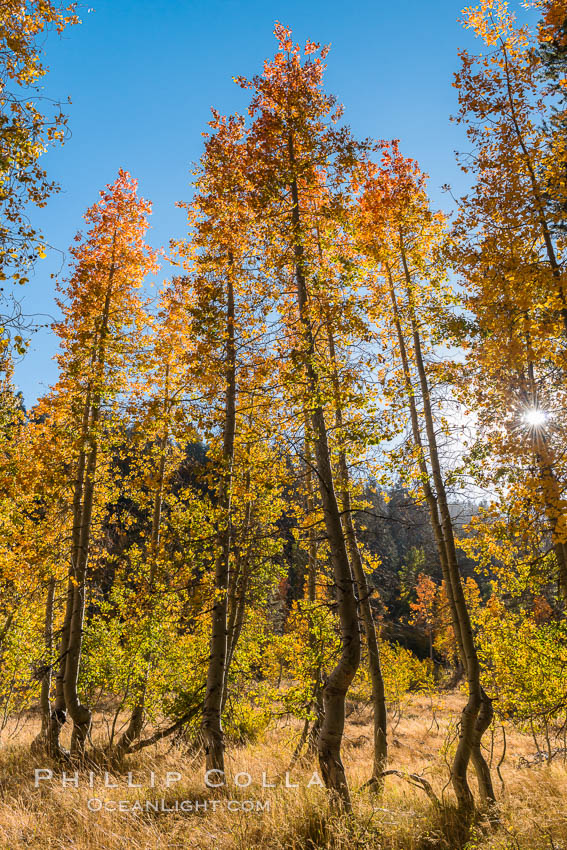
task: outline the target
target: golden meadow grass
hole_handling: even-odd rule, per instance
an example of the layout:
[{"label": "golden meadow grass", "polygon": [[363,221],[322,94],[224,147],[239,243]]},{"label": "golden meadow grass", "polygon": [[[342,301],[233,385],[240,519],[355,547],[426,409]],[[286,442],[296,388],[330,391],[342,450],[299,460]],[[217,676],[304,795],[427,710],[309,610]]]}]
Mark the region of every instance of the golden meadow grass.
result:
[{"label": "golden meadow grass", "polygon": [[[107,785],[116,784],[118,788],[104,787],[104,767],[93,767],[92,789],[87,770],[80,774],[78,787],[62,787],[61,768],[30,752],[30,744],[37,729],[37,718],[30,716],[13,741],[7,727],[0,756],[0,849],[31,848],[90,850],[168,850],[194,848],[201,850],[264,848],[268,850],[297,850],[321,848],[396,850],[556,850],[567,847],[567,766],[560,760],[527,768],[518,766],[520,759],[532,756],[535,748],[530,736],[507,728],[507,754],[500,771],[504,786],[497,777],[498,819],[481,816],[466,836],[457,827],[443,750],[462,698],[460,694],[448,694],[433,715],[428,699],[412,696],[394,733],[390,737],[390,767],[426,777],[445,806],[438,811],[423,792],[397,776],[387,778],[384,795],[380,799],[362,788],[370,774],[372,725],[367,708],[351,710],[346,727],[344,758],[353,791],[353,818],[331,817],[325,790],[306,786],[318,764],[296,765],[289,779],[299,788],[262,788],[262,773],[267,784],[285,773],[299,731],[297,722],[274,722],[261,742],[227,750],[228,789],[215,792],[205,787],[203,759],[178,740],[130,757],[119,767],[108,767]],[[119,811],[120,801],[131,809],[137,800],[144,806],[146,800],[158,802],[160,811]],[[207,802],[207,811],[174,811],[181,800]],[[502,735],[497,731],[492,749],[492,764],[495,769],[502,755]],[[34,769],[52,768],[53,778],[34,787]],[[250,787],[235,787],[234,778],[240,772],[252,776]],[[182,779],[165,788],[167,773],[182,773]],[[88,811],[93,799],[103,802],[102,811]],[[246,811],[259,800],[263,811]],[[131,783],[143,784],[142,788],[128,788],[128,771]],[[73,767],[66,766],[67,777],[72,779]]]}]

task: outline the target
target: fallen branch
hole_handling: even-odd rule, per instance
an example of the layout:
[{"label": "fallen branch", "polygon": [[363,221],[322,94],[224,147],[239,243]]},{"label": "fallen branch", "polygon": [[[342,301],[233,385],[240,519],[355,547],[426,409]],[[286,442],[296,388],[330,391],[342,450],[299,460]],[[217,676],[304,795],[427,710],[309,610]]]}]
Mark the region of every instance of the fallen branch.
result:
[{"label": "fallen branch", "polygon": [[196,715],[202,708],[202,704],[200,703],[193,707],[174,723],[170,726],[158,731],[148,738],[138,741],[130,746],[125,754],[130,754],[152,745],[169,736],[177,731]]},{"label": "fallen branch", "polygon": [[417,774],[409,774],[399,770],[389,769],[382,772],[376,776],[374,776],[361,787],[364,788],[371,788],[379,785],[381,780],[387,776],[393,775],[405,780],[410,784],[423,790],[436,807],[441,808],[441,803],[429,782],[421,776]]}]

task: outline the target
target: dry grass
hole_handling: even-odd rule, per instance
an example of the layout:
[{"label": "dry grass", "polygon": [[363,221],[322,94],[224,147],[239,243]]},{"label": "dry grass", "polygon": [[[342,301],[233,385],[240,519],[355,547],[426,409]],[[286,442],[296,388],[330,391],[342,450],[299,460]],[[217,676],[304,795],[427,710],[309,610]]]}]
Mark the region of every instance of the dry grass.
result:
[{"label": "dry grass", "polygon": [[[262,789],[262,771],[270,782],[285,770],[299,730],[296,723],[273,725],[263,742],[228,752],[229,773],[249,772],[254,780],[248,788],[229,787],[223,794],[205,789],[202,760],[193,758],[181,745],[162,744],[159,750],[141,752],[109,777],[119,788],[104,788],[103,773],[97,771],[90,789],[87,775],[80,776],[80,787],[62,787],[60,772],[54,765],[54,779],[34,788],[34,768],[49,767],[47,762],[30,754],[29,744],[36,730],[32,721],[12,740],[5,736],[0,755],[0,849],[26,848],[92,850],[155,850],[197,848],[201,850],[285,850],[316,848],[396,850],[558,850],[567,847],[567,767],[561,762],[519,770],[518,758],[533,753],[534,745],[530,738],[508,729],[507,756],[501,770],[504,788],[495,774],[499,800],[497,824],[481,818],[465,835],[459,828],[446,784],[448,772],[442,753],[462,698],[452,693],[434,715],[427,699],[413,697],[390,740],[390,766],[424,775],[447,805],[437,811],[423,792],[397,777],[390,777],[380,800],[361,788],[371,772],[371,728],[368,710],[352,710],[347,723],[344,756],[353,792],[354,817],[334,820],[329,814],[325,792],[316,787],[305,787],[316,765],[297,767],[290,778],[300,787]],[[136,801],[161,800],[171,809],[181,800],[207,802],[207,812],[88,811],[88,799],[109,800],[111,806],[122,800],[130,808]],[[179,771],[183,779],[165,788],[166,771]],[[133,781],[146,781],[143,788],[127,788],[127,770],[133,771]],[[492,756],[494,766],[501,756],[501,738],[496,736]],[[265,811],[243,811],[258,801],[267,806]],[[155,772],[155,788],[148,787],[150,771]]]}]

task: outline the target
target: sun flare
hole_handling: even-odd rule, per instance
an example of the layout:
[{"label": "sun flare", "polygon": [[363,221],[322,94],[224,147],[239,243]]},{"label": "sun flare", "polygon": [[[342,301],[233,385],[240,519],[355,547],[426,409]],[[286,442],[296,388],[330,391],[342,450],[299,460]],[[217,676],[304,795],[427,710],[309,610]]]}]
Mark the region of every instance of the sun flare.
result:
[{"label": "sun flare", "polygon": [[533,428],[540,428],[544,426],[548,419],[548,415],[546,411],[536,408],[527,410],[523,417],[524,423]]}]

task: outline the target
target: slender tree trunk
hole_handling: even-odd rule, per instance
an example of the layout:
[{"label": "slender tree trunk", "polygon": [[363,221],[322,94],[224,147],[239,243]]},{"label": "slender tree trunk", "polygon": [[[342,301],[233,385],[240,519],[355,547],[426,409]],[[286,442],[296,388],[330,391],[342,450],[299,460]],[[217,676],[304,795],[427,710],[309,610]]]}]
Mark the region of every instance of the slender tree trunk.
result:
[{"label": "slender tree trunk", "polygon": [[289,160],[293,176],[290,182],[292,201],[292,225],[294,245],[297,304],[305,349],[304,358],[308,392],[311,409],[310,414],[321,500],[333,568],[336,596],[341,629],[341,657],[326,681],[323,692],[324,717],[318,740],[319,761],[326,786],[333,792],[342,807],[349,810],[351,805],[348,785],[340,752],[344,728],[346,694],[359,666],[361,649],[356,596],[334,484],[324,412],[320,400],[320,381],[314,361],[315,343],[309,315],[308,292],[304,266],[304,256],[297,180],[295,176],[295,157],[292,134],[288,139]]},{"label": "slender tree trunk", "polygon": [[[304,419],[304,425],[305,481],[306,485],[305,508],[309,525],[308,534],[308,551],[306,599],[309,605],[308,622],[308,638],[312,657],[316,657],[317,645],[311,608],[316,603],[317,575],[317,549],[316,530],[314,524],[316,502],[313,481],[312,437],[309,420],[309,416],[305,412]],[[307,754],[310,758],[317,753],[317,743],[323,719],[324,711],[322,685],[323,687],[323,672],[320,656],[313,674],[314,679],[311,704],[310,708],[314,710],[315,718],[309,731],[309,717],[305,722],[303,739],[296,749],[296,761],[300,753],[303,743],[307,742]]]},{"label": "slender tree trunk", "polygon": [[[169,363],[166,363],[163,408],[164,421],[162,434],[159,441],[160,449],[160,456],[156,489],[154,494],[150,543],[150,568],[148,584],[148,602],[145,617],[151,619],[154,607],[155,584],[161,535],[161,522],[165,476],[167,447],[169,435],[168,421],[169,407]],[[116,754],[120,757],[128,753],[135,741],[139,739],[144,725],[145,705],[148,679],[152,662],[151,653],[147,652],[144,657],[145,671],[142,681],[137,682],[135,686],[136,694],[136,700],[126,729],[119,739],[115,748]]]},{"label": "slender tree trunk", "polygon": [[242,631],[246,609],[246,602],[250,576],[251,575],[247,556],[239,571],[238,583],[229,607],[229,613],[227,631],[227,650],[221,710],[224,710],[228,696],[228,678],[235,653]]},{"label": "slender tree trunk", "polygon": [[[56,676],[56,689],[54,706],[50,716],[48,735],[48,750],[53,755],[62,755],[59,739],[61,730],[67,719],[67,710],[64,689],[65,672],[67,663],[69,639],[75,592],[74,572],[79,550],[82,521],[82,504],[85,479],[86,457],[85,447],[87,443],[91,405],[92,386],[89,380],[84,403],[80,437],[80,446],[77,461],[76,474],[74,482],[71,569],[67,584],[65,613],[60,635],[58,654],[58,670]],[[96,359],[96,351],[98,344],[95,339],[91,364],[93,369]]]},{"label": "slender tree trunk", "polygon": [[66,706],[73,723],[71,746],[71,754],[82,758],[91,722],[91,710],[81,703],[78,692],[78,682],[82,647],[87,568],[88,560],[98,452],[97,438],[92,436],[99,423],[99,412],[97,407],[93,412],[90,423],[91,445],[88,452],[85,473],[85,483],[81,519],[81,531],[77,563],[72,577],[74,582],[72,608],[69,629],[63,689]]},{"label": "slender tree trunk", "polygon": [[[249,537],[252,526],[252,500],[248,499],[245,512],[245,517],[240,537],[240,545],[235,548],[235,562],[234,569],[229,572],[227,607],[227,645],[226,660],[223,678],[223,691],[221,705],[221,715],[224,710],[228,696],[228,682],[231,665],[240,636],[243,624],[246,607],[246,594],[248,589],[250,564],[252,555],[252,541]],[[247,448],[247,458],[248,466],[245,478],[245,493],[250,493],[251,478],[250,467],[250,444]],[[242,552],[242,543],[246,546],[246,552]],[[249,425],[252,420],[251,412],[249,418]]]},{"label": "slender tree trunk", "polygon": [[219,554],[216,560],[214,589],[215,597],[213,602],[210,647],[202,722],[202,731],[206,755],[206,769],[224,772],[224,736],[222,726],[222,708],[227,652],[227,598],[230,579],[230,555],[232,542],[231,515],[231,497],[236,421],[236,357],[235,334],[235,310],[232,274],[232,255],[229,254],[227,282],[226,360],[225,411],[222,468],[218,504],[224,514],[221,518],[222,530],[219,536]]},{"label": "slender tree trunk", "polygon": [[[440,560],[446,589],[454,635],[457,641],[459,657],[464,670],[466,666],[466,657],[464,648],[460,621],[455,603],[443,530],[440,519],[438,501],[430,483],[430,474],[424,450],[418,413],[415,398],[415,393],[410,368],[409,359],[392,277],[391,270],[387,266],[388,282],[404,377],[404,381],[409,405],[413,439],[415,445],[418,450],[418,459],[421,481],[421,487],[428,508],[436,546]],[[459,772],[455,774],[455,764],[452,769],[452,780],[457,798],[461,806],[471,806],[473,797],[467,782],[467,764],[464,763],[464,773],[460,761],[457,767]]]},{"label": "slender tree trunk", "polygon": [[[435,494],[428,483],[424,489],[425,495],[430,507],[430,513],[435,515],[434,534],[437,541],[441,544],[440,557],[455,634],[468,686],[469,698],[461,714],[459,739],[452,767],[452,781],[459,806],[464,810],[471,810],[474,806],[474,799],[467,780],[468,765],[472,757],[477,776],[481,798],[491,803],[495,799],[490,772],[481,751],[481,738],[492,718],[492,706],[480,683],[480,671],[470,618],[464,595],[458,562],[452,522],[440,463],[427,375],[421,347],[421,341],[412,296],[412,283],[406,260],[403,238],[400,232],[400,250],[404,272],[415,363],[421,392],[428,451]],[[429,478],[426,462],[423,457],[422,476]],[[407,363],[407,380],[411,382],[409,367]],[[394,285],[390,276],[391,293]],[[410,392],[413,398],[413,385]],[[479,719],[481,706],[483,710]]]},{"label": "slender tree trunk", "polygon": [[42,737],[46,736],[48,730],[51,711],[50,690],[51,692],[52,672],[53,636],[53,623],[54,605],[56,582],[54,577],[52,576],[49,581],[47,592],[44,631],[44,640],[47,662],[45,671],[42,682],[41,691],[40,702],[42,713],[42,722],[41,731]]},{"label": "slender tree trunk", "polygon": [[305,449],[306,505],[306,513],[309,522],[308,539],[307,589],[307,599],[309,603],[315,603],[316,599],[317,577],[317,548],[316,531],[313,522],[315,515],[315,498],[313,482],[313,462],[311,450],[311,440],[309,432],[309,426],[308,417],[306,417]]},{"label": "slender tree trunk", "polygon": [[40,749],[45,747],[48,742],[51,720],[51,698],[53,643],[53,622],[56,581],[52,575],[49,580],[47,588],[44,625],[44,646],[46,658],[46,663],[43,671],[40,695],[41,723],[41,729],[31,747]]},{"label": "slender tree trunk", "polygon": [[50,721],[48,733],[48,751],[54,756],[61,753],[60,738],[61,730],[66,721],[67,716],[63,685],[67,655],[67,650],[71,616],[72,612],[74,584],[68,579],[66,595],[66,604],[64,618],[61,630],[58,651],[58,669],[55,682],[56,689],[54,705],[50,715]]},{"label": "slender tree trunk", "polygon": [[453,629],[457,643],[459,657],[464,668],[465,657],[460,625],[452,591],[451,585],[444,537],[439,515],[438,501],[430,483],[431,479],[424,449],[414,387],[410,369],[409,358],[392,277],[390,269],[386,266],[389,282],[389,288],[404,377],[404,381],[409,407],[413,441],[418,451],[418,462],[420,473],[420,484],[429,512],[436,547],[439,557],[449,603],[449,607]]},{"label": "slender tree trunk", "polygon": [[73,721],[73,729],[71,743],[71,755],[82,759],[91,723],[92,714],[89,708],[81,703],[78,692],[78,684],[83,637],[86,584],[98,457],[98,431],[100,419],[104,377],[106,362],[106,351],[115,264],[114,255],[110,269],[98,336],[98,347],[94,371],[94,387],[87,390],[83,425],[87,422],[85,438],[86,449],[80,451],[74,502],[73,547],[70,583],[73,587],[68,597],[71,610],[69,619],[64,671],[62,682],[65,706]]},{"label": "slender tree trunk", "polygon": [[[341,497],[342,519],[349,557],[357,587],[359,604],[368,650],[368,660],[371,680],[374,721],[372,784],[380,789],[383,783],[382,775],[387,763],[387,714],[384,682],[381,669],[379,647],[370,601],[370,592],[362,561],[353,520],[350,487],[350,479],[345,450],[341,445],[338,457],[338,469],[341,488]],[[343,428],[343,419],[335,344],[330,317],[327,312],[327,323],[330,355],[335,398],[335,422],[339,441]]]},{"label": "slender tree trunk", "polygon": [[[235,567],[229,574],[226,660],[223,679],[223,689],[221,709],[221,715],[224,710],[228,696],[229,674],[235,653],[241,634],[245,617],[254,541],[252,537],[253,505],[252,499],[248,499],[245,512],[245,518],[240,536],[240,544],[235,550]],[[251,455],[251,444],[246,446],[247,469],[245,479],[245,491],[250,494],[251,480],[250,461]],[[253,418],[252,409],[248,416],[248,424],[252,426]],[[244,543],[245,551],[241,551]]]},{"label": "slender tree trunk", "polygon": [[469,694],[467,703],[461,714],[461,726],[458,745],[453,764],[453,783],[460,807],[467,810],[475,805],[467,782],[466,775],[469,761],[472,755],[482,800],[493,802],[495,798],[489,769],[482,755],[479,735],[484,731],[484,722],[477,721],[481,706],[485,703],[484,716],[491,715],[491,705],[480,684],[480,668],[469,614],[461,581],[453,529],[439,457],[428,382],[412,295],[412,283],[406,261],[403,239],[400,234],[400,245],[406,283],[406,291],[410,313],[415,360],[422,394],[423,411],[433,480],[436,492],[447,557],[447,561],[452,599],[460,626]]}]

